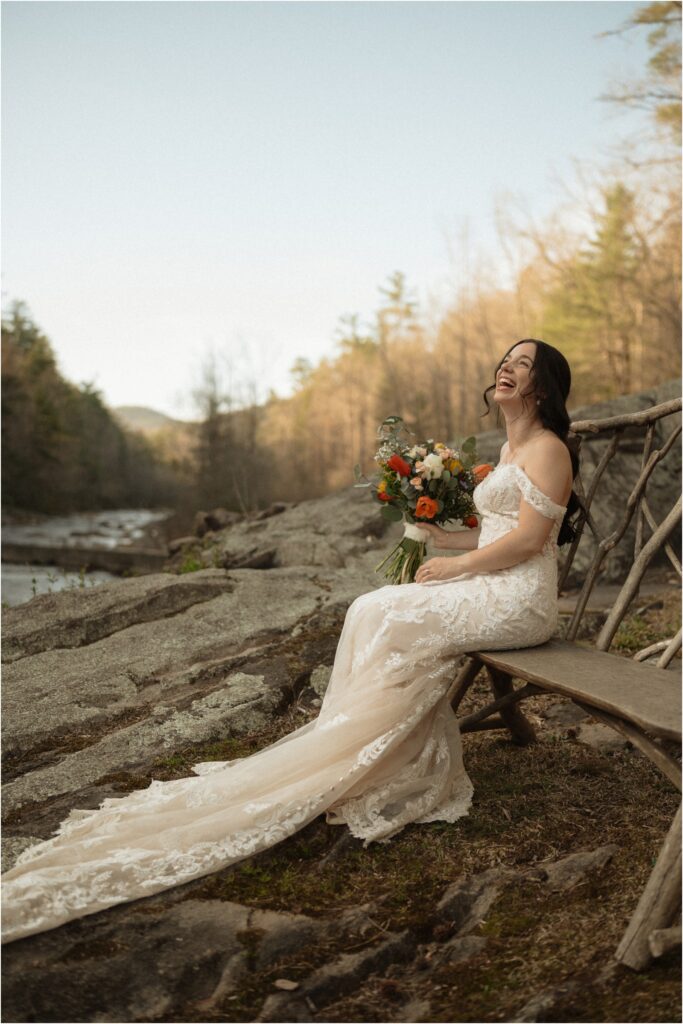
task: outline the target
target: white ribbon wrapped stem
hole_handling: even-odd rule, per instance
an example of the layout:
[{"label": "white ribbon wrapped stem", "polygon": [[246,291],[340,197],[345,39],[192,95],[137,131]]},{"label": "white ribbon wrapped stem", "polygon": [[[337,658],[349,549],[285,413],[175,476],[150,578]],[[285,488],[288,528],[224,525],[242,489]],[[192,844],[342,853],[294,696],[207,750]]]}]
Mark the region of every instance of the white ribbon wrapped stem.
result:
[{"label": "white ribbon wrapped stem", "polygon": [[427,543],[430,538],[429,532],[415,524],[405,523],[404,526],[404,537],[422,543]]}]

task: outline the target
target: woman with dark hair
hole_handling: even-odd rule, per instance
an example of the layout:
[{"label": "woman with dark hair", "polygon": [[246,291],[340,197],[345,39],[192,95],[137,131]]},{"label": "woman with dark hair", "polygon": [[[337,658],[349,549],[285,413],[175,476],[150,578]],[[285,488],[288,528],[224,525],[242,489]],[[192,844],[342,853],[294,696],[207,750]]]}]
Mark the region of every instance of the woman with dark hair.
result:
[{"label": "woman with dark hair", "polygon": [[206,875],[277,844],[325,812],[330,823],[347,824],[354,835],[367,841],[388,839],[410,822],[453,821],[468,813],[473,789],[463,765],[459,729],[448,698],[456,657],[467,651],[529,646],[549,640],[557,627],[557,543],[570,539],[571,487],[578,464],[567,446],[569,367],[558,351],[540,341],[524,340],[510,348],[496,369],[493,398],[505,418],[507,437],[499,464],[472,492],[481,518],[481,530],[449,532],[433,525],[427,530],[440,546],[464,550],[459,558],[432,558],[420,568],[415,584],[382,587],[356,599],[347,612],[329,684],[318,718],[249,758],[231,762],[204,762],[193,767],[193,777],[153,783],[146,789],[106,800],[95,810],[73,810],[52,838],[27,849],[3,878],[3,941],[10,941]]},{"label": "woman with dark hair", "polygon": [[[570,421],[566,406],[571,384],[571,372],[567,360],[557,349],[537,339],[525,339],[515,344],[503,357],[494,372],[494,383],[483,393],[488,412],[490,391],[505,420],[507,439],[502,448],[500,466],[514,465],[532,482],[542,483],[544,493],[566,507],[556,544],[562,545],[572,540],[575,532],[570,520],[582,506],[571,485],[579,467],[578,455],[568,442]],[[509,565],[515,565],[528,546],[532,551],[550,535],[552,525],[521,503],[518,529],[507,535],[504,543],[484,552],[479,545],[479,533],[449,532],[436,525],[420,524],[430,535],[436,546],[445,549],[477,549],[476,553],[457,560],[455,566],[452,559],[434,559],[424,564],[417,573],[416,581],[453,578],[465,571],[490,571],[507,567],[502,562],[509,559]]]}]

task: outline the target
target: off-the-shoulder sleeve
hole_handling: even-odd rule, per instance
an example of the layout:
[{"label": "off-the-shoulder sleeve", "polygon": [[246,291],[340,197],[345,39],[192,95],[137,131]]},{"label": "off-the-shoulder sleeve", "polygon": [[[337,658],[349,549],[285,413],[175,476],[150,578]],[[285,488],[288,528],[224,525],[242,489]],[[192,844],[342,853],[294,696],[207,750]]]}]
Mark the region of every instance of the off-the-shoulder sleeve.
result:
[{"label": "off-the-shoulder sleeve", "polygon": [[566,508],[555,502],[542,492],[529,478],[521,467],[517,467],[519,484],[523,499],[536,510],[548,518],[555,520],[565,516]]}]

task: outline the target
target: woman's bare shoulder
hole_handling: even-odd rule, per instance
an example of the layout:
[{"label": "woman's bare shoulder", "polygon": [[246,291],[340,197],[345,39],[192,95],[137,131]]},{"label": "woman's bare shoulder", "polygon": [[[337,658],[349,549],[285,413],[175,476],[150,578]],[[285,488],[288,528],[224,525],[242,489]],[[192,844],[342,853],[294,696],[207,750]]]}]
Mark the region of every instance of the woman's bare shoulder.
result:
[{"label": "woman's bare shoulder", "polygon": [[548,481],[555,490],[567,500],[570,492],[573,478],[573,469],[570,453],[565,443],[551,431],[547,431],[537,437],[525,448],[523,469],[533,477]]},{"label": "woman's bare shoulder", "polygon": [[553,464],[563,466],[571,472],[571,457],[566,444],[556,434],[548,430],[539,435],[526,445],[523,454],[523,469],[529,463],[538,466],[548,467]]},{"label": "woman's bare shoulder", "polygon": [[529,453],[538,454],[542,456],[553,457],[558,457],[563,452],[570,462],[569,451],[564,441],[551,430],[545,430],[529,443],[527,449]]}]

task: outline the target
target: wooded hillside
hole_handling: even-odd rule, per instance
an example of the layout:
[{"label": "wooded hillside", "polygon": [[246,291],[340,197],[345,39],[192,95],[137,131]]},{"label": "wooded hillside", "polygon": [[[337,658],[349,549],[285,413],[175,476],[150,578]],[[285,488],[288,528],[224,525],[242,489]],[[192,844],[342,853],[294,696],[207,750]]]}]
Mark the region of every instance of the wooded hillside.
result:
[{"label": "wooded hillside", "polygon": [[140,435],[124,430],[104,403],[98,391],[88,383],[78,386],[65,380],[59,370],[51,344],[19,302],[2,322],[2,507],[53,513],[109,507],[173,504],[180,492],[175,472],[158,459],[149,443]]}]

